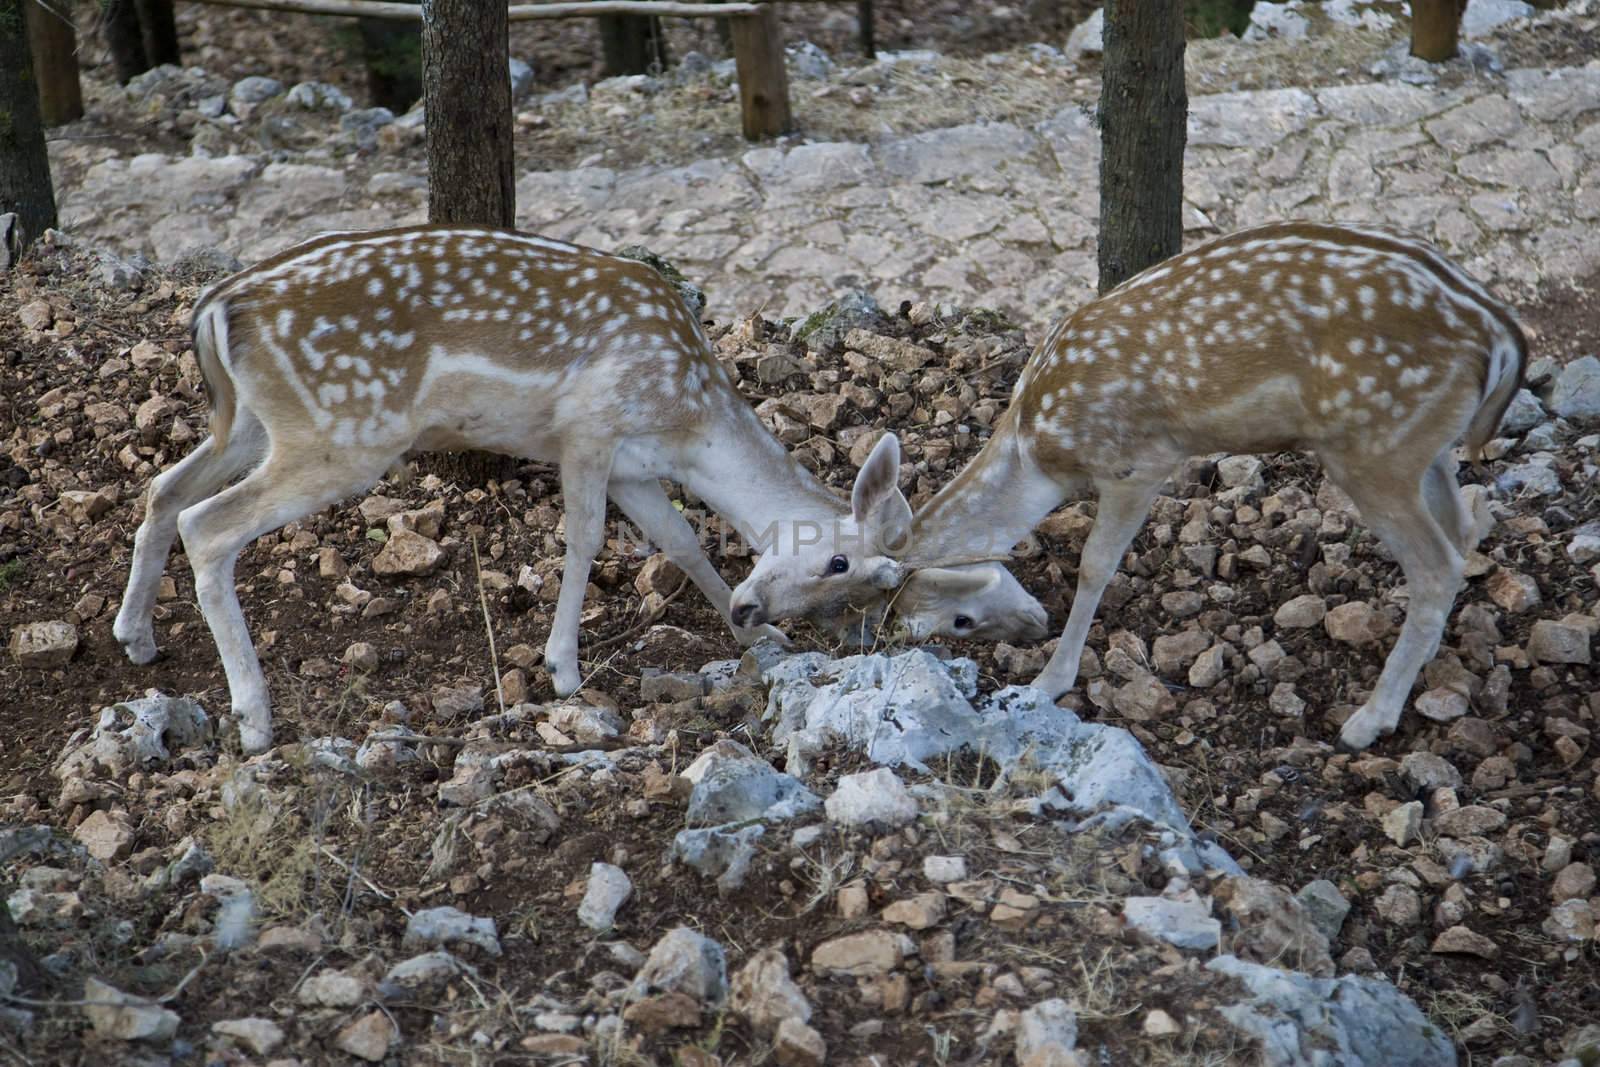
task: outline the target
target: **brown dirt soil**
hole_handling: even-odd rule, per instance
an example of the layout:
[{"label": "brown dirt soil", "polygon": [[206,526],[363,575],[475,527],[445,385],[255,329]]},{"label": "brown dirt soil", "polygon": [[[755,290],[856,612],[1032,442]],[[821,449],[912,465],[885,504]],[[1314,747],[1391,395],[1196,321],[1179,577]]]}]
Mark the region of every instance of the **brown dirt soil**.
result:
[{"label": "brown dirt soil", "polygon": [[[541,1000],[591,1011],[632,972],[608,946],[623,940],[644,950],[674,924],[694,925],[727,946],[731,970],[768,942],[803,961],[821,940],[871,925],[837,915],[833,891],[860,878],[876,906],[922,889],[921,854],[962,854],[993,892],[1015,884],[1045,901],[1025,929],[1001,930],[967,907],[920,940],[925,966],[880,981],[804,978],[833,1058],[878,1055],[881,1062],[1009,1062],[1009,1038],[990,1049],[983,1034],[995,1010],[1058,994],[1080,1002],[1080,1045],[1115,1063],[1240,1063],[1192,960],[1122,934],[1112,899],[1164,883],[1141,859],[1139,836],[1094,840],[1011,814],[1008,801],[983,794],[981,769],[957,764],[940,776],[956,798],[917,829],[870,837],[826,829],[806,852],[783,847],[790,828],[772,827],[747,888],[723,901],[694,873],[664,861],[682,820],[681,799],[640,801],[652,773],[680,768],[719,736],[758,743],[763,695],[749,686],[683,705],[643,705],[637,683],[646,667],[686,670],[739,653],[714,613],[692,590],[672,601],[656,628],[639,622],[638,547],[620,537],[602,554],[587,603],[583,655],[610,639],[590,679],[591,701],[617,705],[640,747],[621,756],[614,772],[580,774],[556,749],[508,772],[501,791],[539,796],[560,818],[553,832],[513,805],[448,810],[437,796],[472,722],[431,713],[438,689],[468,685],[495,699],[470,539],[510,588],[486,594],[498,652],[543,644],[559,561],[559,504],[550,470],[531,465],[486,490],[420,479],[378,487],[413,508],[443,500],[448,564],[426,580],[386,581],[370,573],[377,546],[352,500],[247,548],[236,575],[274,696],[279,752],[254,766],[262,792],[240,801],[235,757],[193,749],[159,772],[135,772],[101,798],[63,804],[51,765],[101,707],[157,687],[224,711],[227,691],[180,551],[156,621],[164,658],[148,668],[129,665],[109,633],[148,479],[191,448],[207,417],[183,326],[205,272],[153,273],[137,293],[100,287],[89,256],[40,248],[0,300],[0,634],[42,618],[76,622],[83,642],[67,668],[0,670],[0,791],[9,824],[47,822],[65,836],[98,806],[125,807],[136,833],[132,857],[107,867],[53,858],[82,900],[83,919],[28,931],[57,976],[47,994],[68,1000],[88,973],[151,995],[171,989],[196,965],[213,904],[196,890],[140,891],[139,879],[172,860],[191,835],[207,843],[221,870],[256,883],[267,921],[320,929],[329,940],[319,956],[253,954],[204,964],[174,1002],[191,1053],[216,1019],[275,1013],[303,1060],[333,1063],[332,1036],[358,1012],[297,1007],[292,990],[318,966],[377,978],[394,961],[407,910],[447,903],[497,920],[507,952],[433,1001],[391,1006],[410,1062],[519,1062]],[[1503,708],[1483,693],[1467,719],[1441,726],[1409,711],[1398,733],[1357,759],[1332,752],[1338,722],[1377,677],[1381,650],[1334,644],[1322,631],[1275,628],[1276,606],[1308,591],[1376,602],[1394,619],[1395,568],[1360,530],[1318,536],[1288,519],[1318,498],[1322,475],[1308,456],[1270,456],[1266,492],[1214,531],[1224,555],[1265,544],[1271,564],[1237,569],[1230,602],[1179,622],[1162,597],[1209,584],[1185,565],[1173,536],[1189,507],[1213,493],[1214,468],[1198,462],[1156,508],[1104,602],[1089,647],[1102,655],[1120,630],[1148,641],[1197,623],[1238,646],[1275,638],[1287,656],[1269,676],[1242,660],[1210,691],[1171,685],[1179,711],[1150,721],[1123,721],[1109,708],[1096,662],[1073,700],[1086,716],[1128,726],[1177,780],[1196,828],[1215,836],[1255,874],[1294,889],[1316,876],[1334,881],[1355,906],[1332,950],[1345,969],[1374,968],[1396,981],[1479,1063],[1519,1050],[1556,1058],[1562,1037],[1600,1012],[1600,968],[1593,946],[1564,946],[1543,932],[1552,882],[1540,863],[1553,836],[1571,841],[1574,860],[1600,861],[1600,763],[1592,746],[1600,696],[1592,666],[1516,669]],[[793,452],[842,490],[854,475],[851,449],[892,423],[904,440],[914,506],[973,454],[1027,354],[1020,334],[990,314],[912,324],[903,310],[876,330],[918,340],[940,357],[921,377],[897,379],[840,352],[807,353],[782,326],[757,320],[716,327],[717,348],[753,402],[772,394],[802,414]],[[1498,640],[1465,623],[1460,607],[1488,605],[1480,577],[1464,592],[1427,684],[1447,685],[1457,664],[1479,678],[1525,643],[1534,620],[1597,610],[1596,579],[1562,552],[1565,531],[1596,515],[1596,494],[1572,448],[1556,458],[1566,488],[1558,498],[1501,499],[1508,512],[1481,547],[1487,562],[1533,576],[1544,603],[1528,614],[1497,613]],[[1377,815],[1411,798],[1394,762],[1412,750],[1440,753],[1463,771],[1459,802],[1493,806],[1508,818],[1494,870],[1450,874],[1433,839],[1399,850],[1381,834]],[[695,1062],[696,1046],[729,1064],[762,1062],[768,1046],[732,1014],[599,1053],[601,1063]],[[362,738],[400,719],[433,738],[415,761],[356,778],[320,766],[311,738]],[[1062,619],[1090,504],[1075,504],[1063,524],[1024,547],[1017,574]],[[1524,309],[1543,353],[1566,359],[1600,334],[1594,280]],[[626,866],[637,886],[614,935],[598,940],[574,922],[575,895],[595,858]],[[105,1058],[75,1011],[45,1009],[30,1052],[64,1064]],[[1429,945],[1452,907],[1498,946],[1494,960],[1432,954]],[[1042,652],[973,646],[983,689],[1028,680]],[[317,564],[329,547],[391,612],[369,618],[345,604]],[[1377,914],[1377,897],[1395,880],[1416,886],[1425,905],[1420,925],[1399,927]],[[854,387],[840,426],[806,429],[807,399]],[[1137,1020],[1160,1005],[1187,1024],[1177,1043],[1142,1038]],[[116,499],[92,521],[72,511],[63,492],[105,490]],[[1302,717],[1269,712],[1267,694],[1288,680],[1308,706]],[[379,651],[378,671],[353,677],[340,658],[358,640]],[[763,385],[755,370],[777,348],[798,362],[795,372]],[[132,425],[134,410],[158,394],[174,407],[146,433]],[[509,748],[545,747],[525,720],[492,731]],[[735,544],[712,558],[731,582],[748,566]],[[48,304],[47,333],[22,327],[18,308]],[[525,564],[546,581],[535,596],[510,583]],[[528,700],[549,700],[549,680],[533,666]],[[822,764],[825,781],[858,766],[846,758]],[[1330,548],[1349,547],[1349,566],[1328,565]]]}]

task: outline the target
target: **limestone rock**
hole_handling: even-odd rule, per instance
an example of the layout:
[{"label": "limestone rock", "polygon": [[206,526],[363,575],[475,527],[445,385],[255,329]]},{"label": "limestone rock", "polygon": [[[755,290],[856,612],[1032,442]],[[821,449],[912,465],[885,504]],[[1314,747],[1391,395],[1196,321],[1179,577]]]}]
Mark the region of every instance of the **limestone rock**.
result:
[{"label": "limestone rock", "polygon": [[96,810],[74,829],[73,836],[84,845],[89,854],[103,863],[110,863],[126,857],[131,851],[135,831],[125,814]]},{"label": "limestone rock", "polygon": [[383,549],[373,558],[372,567],[374,573],[384,576],[409,577],[425,576],[434,572],[444,560],[444,551],[435,541],[411,530],[402,529],[391,534]]},{"label": "limestone rock", "polygon": [[1372,644],[1380,640],[1387,628],[1381,617],[1364,601],[1352,601],[1329,610],[1322,621],[1329,636],[1335,640],[1357,646]]},{"label": "limestone rock", "polygon": [[786,1018],[778,1025],[774,1039],[774,1052],[777,1063],[782,1067],[820,1067],[825,1063],[827,1055],[826,1045],[820,1033],[798,1018]]},{"label": "limestone rock", "polygon": [[478,917],[467,914],[451,906],[443,906],[417,911],[409,917],[401,946],[410,951],[454,943],[463,943],[476,946],[491,956],[499,956],[501,952],[494,919],[487,917]]},{"label": "limestone rock", "polygon": [[218,1021],[211,1026],[213,1033],[233,1038],[256,1056],[268,1056],[283,1040],[285,1035],[281,1027],[269,1019],[252,1017]]},{"label": "limestone rock", "polygon": [[174,1037],[181,1018],[175,1013],[146,998],[128,994],[92,976],[85,981],[83,999],[87,1002],[83,1010],[96,1034],[104,1038],[126,1041],[140,1040],[166,1041]]},{"label": "limestone rock", "polygon": [[53,620],[19,625],[12,629],[9,645],[10,653],[22,667],[47,669],[67,665],[78,646],[79,638],[76,627],[66,621]]},{"label": "limestone rock", "polygon": [[713,1007],[720,1006],[727,997],[728,986],[724,951],[718,943],[686,927],[677,927],[663,936],[651,950],[636,980],[636,985],[647,991],[682,992],[700,1003]]},{"label": "limestone rock", "polygon": [[875,770],[841,777],[835,791],[824,803],[829,820],[848,826],[878,825],[885,827],[897,827],[913,821],[918,813],[918,804],[907,791],[903,782],[888,768],[880,767]]},{"label": "limestone rock", "polygon": [[616,866],[596,861],[592,865],[585,893],[578,909],[578,919],[587,927],[598,932],[604,932],[612,926],[615,914],[631,893],[633,886],[626,873]]},{"label": "limestone rock", "polygon": [[335,1047],[348,1054],[369,1062],[379,1062],[387,1056],[391,1046],[398,1036],[392,1023],[383,1011],[374,1010],[348,1024],[338,1031],[334,1041]]},{"label": "limestone rock", "polygon": [[791,979],[789,963],[781,947],[771,946],[755,954],[733,977],[731,989],[731,1005],[734,1011],[748,1020],[758,1034],[771,1034],[786,1018],[808,1023],[812,1013],[811,1005],[797,984]]},{"label": "limestone rock", "polygon": [[881,929],[875,929],[833,938],[819,944],[812,950],[811,967],[821,974],[834,974],[862,977],[886,974],[897,969],[911,951],[911,944],[905,935]]}]

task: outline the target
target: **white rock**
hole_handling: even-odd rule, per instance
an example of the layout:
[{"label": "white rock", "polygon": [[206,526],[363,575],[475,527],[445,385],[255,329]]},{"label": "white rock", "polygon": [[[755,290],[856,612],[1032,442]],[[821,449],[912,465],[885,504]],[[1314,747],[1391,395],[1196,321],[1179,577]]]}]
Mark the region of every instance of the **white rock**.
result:
[{"label": "white rock", "polygon": [[12,655],[22,667],[45,669],[67,665],[78,646],[79,639],[76,627],[66,621],[53,620],[19,625],[11,631],[9,647]]},{"label": "white rock", "polygon": [[1412,801],[1398,806],[1385,815],[1382,820],[1383,831],[1397,846],[1404,848],[1417,838],[1422,823],[1423,807],[1421,801]]},{"label": "white rock", "polygon": [[1287,601],[1278,608],[1274,616],[1274,621],[1277,626],[1285,628],[1309,628],[1321,623],[1328,611],[1323,597],[1313,594],[1305,594]]},{"label": "white rock", "polygon": [[778,1025],[774,1038],[774,1056],[779,1067],[820,1067],[826,1060],[827,1051],[825,1042],[819,1033],[800,1019],[791,1017],[785,1019]]},{"label": "white rock", "polygon": [[1035,1004],[1024,1010],[1018,1019],[1016,1034],[1016,1059],[1019,1064],[1027,1063],[1034,1057],[1052,1047],[1069,1053],[1076,1047],[1077,1023],[1075,1011],[1067,1001],[1060,998],[1052,998]]},{"label": "white rock", "polygon": [[967,866],[965,858],[960,856],[926,856],[923,862],[924,876],[930,881],[937,883],[947,883],[963,881],[967,878]]},{"label": "white rock", "polygon": [[1077,25],[1070,33],[1063,52],[1069,60],[1076,60],[1085,56],[1097,56],[1103,53],[1104,9],[1100,8],[1095,10],[1089,17]]},{"label": "white rock", "polygon": [[394,1025],[383,1011],[375,1010],[348,1024],[339,1031],[333,1044],[340,1050],[361,1059],[374,1063],[384,1059],[397,1036]]},{"label": "white rock", "polygon": [[616,866],[595,861],[591,866],[591,871],[584,897],[578,909],[578,918],[585,926],[598,932],[603,932],[612,926],[616,912],[632,892],[632,883],[626,873]]},{"label": "white rock", "polygon": [[127,994],[92,976],[84,982],[84,1012],[97,1035],[105,1038],[127,1041],[137,1040],[166,1041],[174,1037],[181,1018],[175,1013],[146,998]]},{"label": "white rock", "polygon": [[1166,941],[1180,948],[1207,950],[1215,949],[1220,941],[1221,923],[1211,916],[1209,904],[1199,898],[1175,899],[1160,897],[1129,897],[1124,902],[1124,917],[1129,926],[1151,937]]},{"label": "white rock", "polygon": [[794,1018],[808,1023],[813,1010],[804,994],[791,977],[789,962],[781,947],[771,946],[755,954],[733,977],[731,991],[731,1005],[734,1011],[748,1020],[757,1033],[765,1035],[774,1032],[784,1019]]},{"label": "white rock", "polygon": [[477,946],[491,956],[500,956],[501,950],[493,918],[472,916],[450,906],[442,906],[416,912],[409,918],[401,946],[409,951],[452,943],[465,943]]},{"label": "white rock", "polygon": [[1537,13],[1537,9],[1522,0],[1472,0],[1461,17],[1460,28],[1461,35],[1467,39],[1484,36],[1503,24],[1517,19],[1531,17]]},{"label": "white rock", "polygon": [[680,991],[705,1005],[718,1006],[726,999],[728,989],[725,954],[720,944],[689,928],[680,926],[665,934],[651,950],[635,982],[642,995],[652,990],[663,992]]},{"label": "white rock", "polygon": [[301,1004],[342,1008],[358,1005],[366,999],[366,983],[360,978],[336,969],[327,969],[305,980],[297,990],[297,998]]},{"label": "white rock", "polygon": [[834,793],[826,799],[825,808],[828,818],[834,822],[853,827],[876,825],[884,827],[897,827],[913,821],[918,813],[918,805],[907,791],[903,782],[888,768],[880,767],[875,770],[841,777]]},{"label": "white rock", "polygon": [[216,1022],[211,1027],[213,1033],[233,1038],[257,1056],[266,1056],[282,1042],[285,1036],[282,1028],[270,1020],[264,1018],[250,1017]]},{"label": "white rock", "polygon": [[119,813],[114,815],[106,810],[95,810],[73,830],[73,837],[82,843],[91,856],[103,863],[107,863],[122,859],[130,853],[134,837],[134,830],[126,815]]},{"label": "white rock", "polygon": [[1217,471],[1219,479],[1225,487],[1258,489],[1263,486],[1262,471],[1265,465],[1258,457],[1251,455],[1227,456],[1217,463]]}]

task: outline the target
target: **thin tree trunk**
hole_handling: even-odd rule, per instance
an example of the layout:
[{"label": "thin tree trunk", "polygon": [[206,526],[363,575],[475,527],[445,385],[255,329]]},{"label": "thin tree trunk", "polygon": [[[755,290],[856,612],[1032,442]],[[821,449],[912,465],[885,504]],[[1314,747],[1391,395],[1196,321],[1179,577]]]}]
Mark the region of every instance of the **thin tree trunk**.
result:
[{"label": "thin tree trunk", "polygon": [[1460,20],[1465,11],[1467,0],[1412,0],[1412,38],[1411,55],[1432,62],[1441,62],[1457,56]]},{"label": "thin tree trunk", "polygon": [[20,248],[25,248],[46,229],[57,225],[57,214],[40,111],[38,89],[33,72],[22,5],[32,0],[0,0],[0,213],[17,213],[21,227]]},{"label": "thin tree trunk", "polygon": [[466,0],[425,0],[422,40],[429,184],[429,219],[438,222],[467,222],[511,227],[515,220],[508,23],[506,5]]},{"label": "thin tree trunk", "polygon": [[104,0],[102,11],[102,31],[106,45],[111,55],[118,83],[125,85],[134,77],[152,68],[146,50],[135,0]]},{"label": "thin tree trunk", "polygon": [[371,106],[386,107],[397,113],[407,112],[423,95],[421,49],[421,23],[388,19],[363,18],[357,20],[361,40]]},{"label": "thin tree trunk", "polygon": [[[423,0],[422,54],[429,185],[429,221],[514,227],[515,207],[507,4],[476,0]],[[424,461],[427,469],[441,477],[476,484],[513,475],[516,463],[507,458],[478,451]]]},{"label": "thin tree trunk", "polygon": [[136,0],[135,5],[138,16],[146,60],[151,67],[167,64],[182,65],[172,0]]},{"label": "thin tree trunk", "polygon": [[607,15],[596,18],[601,36],[605,75],[612,76],[650,73],[665,68],[669,62],[660,19],[648,16],[626,15]]},{"label": "thin tree trunk", "polygon": [[866,58],[870,59],[876,56],[874,0],[857,0],[858,31],[861,50]]},{"label": "thin tree trunk", "polygon": [[1099,288],[1102,294],[1141,270],[1180,251],[1182,239],[1182,165],[1186,134],[1187,101],[1184,75],[1185,42],[1182,0],[1108,0],[1105,6],[1104,52],[1099,120],[1102,139],[1100,178]]},{"label": "thin tree trunk", "polygon": [[30,0],[23,3],[35,76],[37,80],[41,118],[45,126],[60,125],[80,118],[84,111],[73,23],[55,6],[48,7]]}]

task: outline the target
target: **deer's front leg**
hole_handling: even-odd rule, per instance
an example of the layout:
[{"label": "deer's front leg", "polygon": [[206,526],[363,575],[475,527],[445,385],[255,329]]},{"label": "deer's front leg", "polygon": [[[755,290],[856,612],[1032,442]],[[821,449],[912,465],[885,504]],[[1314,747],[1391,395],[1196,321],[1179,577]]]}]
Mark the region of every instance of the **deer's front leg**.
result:
[{"label": "deer's front leg", "polygon": [[561,464],[561,479],[565,516],[566,546],[561,587],[544,657],[557,695],[564,698],[579,689],[582,679],[578,661],[578,635],[584,597],[593,560],[603,543],[608,479],[612,456],[584,455],[576,447],[564,454]]},{"label": "deer's front leg", "polygon": [[1140,472],[1124,479],[1097,479],[1098,501],[1097,516],[1080,557],[1078,581],[1069,618],[1055,652],[1032,685],[1049,693],[1054,700],[1074,688],[1084,645],[1102,596],[1145,517],[1164,475]]}]

